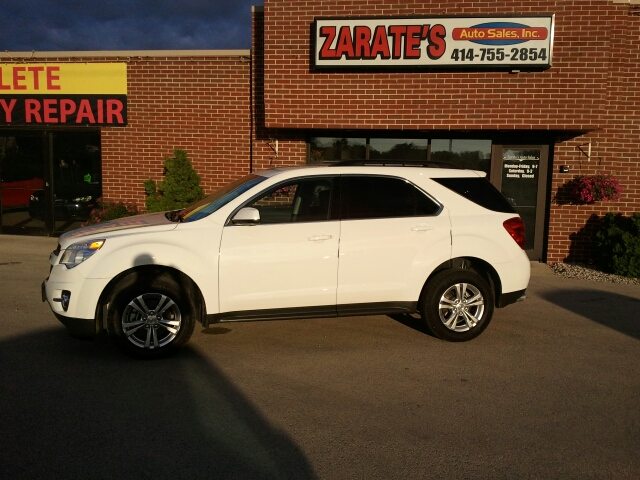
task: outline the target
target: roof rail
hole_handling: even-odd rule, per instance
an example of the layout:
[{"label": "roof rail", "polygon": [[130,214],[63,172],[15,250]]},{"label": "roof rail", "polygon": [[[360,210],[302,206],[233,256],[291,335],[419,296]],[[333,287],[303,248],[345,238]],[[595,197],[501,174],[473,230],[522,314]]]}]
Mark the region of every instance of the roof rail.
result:
[{"label": "roof rail", "polygon": [[446,162],[432,161],[406,160],[344,160],[329,164],[332,166],[402,166],[415,167],[438,168],[460,169],[464,169],[464,168],[454,164]]}]

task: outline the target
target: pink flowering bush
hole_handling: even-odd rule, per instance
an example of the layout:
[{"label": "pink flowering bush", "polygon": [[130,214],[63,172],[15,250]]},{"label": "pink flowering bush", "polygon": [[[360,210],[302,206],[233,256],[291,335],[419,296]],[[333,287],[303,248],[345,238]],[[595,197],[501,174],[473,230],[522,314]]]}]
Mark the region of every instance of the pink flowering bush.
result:
[{"label": "pink flowering bush", "polygon": [[599,174],[597,175],[584,175],[576,176],[573,181],[572,197],[576,203],[587,204],[592,204],[599,201],[615,201],[620,199],[620,195],[623,189],[618,179],[614,178],[610,175],[605,175]]},{"label": "pink flowering bush", "polygon": [[127,205],[121,202],[106,202],[99,198],[97,202],[97,206],[91,211],[89,220],[81,225],[84,226],[96,224],[107,221],[129,216],[138,215],[138,208],[134,205]]}]

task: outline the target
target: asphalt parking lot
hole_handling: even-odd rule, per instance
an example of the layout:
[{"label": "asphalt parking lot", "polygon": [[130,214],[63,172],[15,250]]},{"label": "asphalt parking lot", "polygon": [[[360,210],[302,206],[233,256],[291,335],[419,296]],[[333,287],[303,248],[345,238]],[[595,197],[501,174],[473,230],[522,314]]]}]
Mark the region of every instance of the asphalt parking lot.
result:
[{"label": "asphalt parking lot", "polygon": [[123,355],[109,342],[80,341],[70,337],[40,299],[40,283],[48,272],[48,255],[57,242],[53,238],[0,236],[0,479],[66,478],[175,478],[240,479],[271,478],[313,479],[382,478],[640,478],[640,287],[557,278],[545,265],[536,265],[526,301],[496,312],[489,328],[475,341],[451,345],[431,337],[416,318],[382,316],[221,324],[205,329],[198,326],[188,347],[174,357],[157,361],[135,361]]}]

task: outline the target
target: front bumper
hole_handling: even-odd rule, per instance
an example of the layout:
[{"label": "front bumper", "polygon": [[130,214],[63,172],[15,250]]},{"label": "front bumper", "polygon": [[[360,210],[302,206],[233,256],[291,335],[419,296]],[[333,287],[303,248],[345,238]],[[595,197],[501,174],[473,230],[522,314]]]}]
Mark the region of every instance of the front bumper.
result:
[{"label": "front bumper", "polygon": [[98,327],[94,319],[84,319],[64,316],[57,314],[54,311],[54,314],[59,321],[63,324],[72,335],[80,337],[89,338],[94,337],[97,333]]},{"label": "front bumper", "polygon": [[72,317],[61,314],[56,311],[59,307],[54,308],[54,304],[60,304],[60,307],[64,310],[62,299],[58,297],[52,298],[53,304],[49,301],[47,294],[47,279],[41,283],[41,293],[43,302],[48,302],[55,316],[67,329],[72,335],[84,337],[91,337],[97,334],[97,326],[94,318],[80,318]]},{"label": "front bumper", "polygon": [[96,334],[96,309],[102,292],[108,283],[109,279],[89,279],[85,278],[73,269],[68,269],[63,265],[57,265],[52,268],[50,276],[41,284],[42,300],[47,302],[58,320],[66,326],[72,334],[83,336]]}]

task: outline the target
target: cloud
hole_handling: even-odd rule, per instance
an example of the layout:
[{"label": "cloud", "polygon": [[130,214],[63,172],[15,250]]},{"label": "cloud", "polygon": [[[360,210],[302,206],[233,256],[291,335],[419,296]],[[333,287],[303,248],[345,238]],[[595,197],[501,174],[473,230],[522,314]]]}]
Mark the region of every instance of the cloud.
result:
[{"label": "cloud", "polygon": [[108,1],[84,0],[3,0],[3,26],[0,30],[0,51],[135,50],[178,49],[249,49],[251,44],[251,5],[261,4],[262,0],[159,0]]}]

